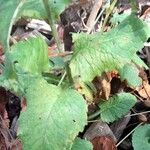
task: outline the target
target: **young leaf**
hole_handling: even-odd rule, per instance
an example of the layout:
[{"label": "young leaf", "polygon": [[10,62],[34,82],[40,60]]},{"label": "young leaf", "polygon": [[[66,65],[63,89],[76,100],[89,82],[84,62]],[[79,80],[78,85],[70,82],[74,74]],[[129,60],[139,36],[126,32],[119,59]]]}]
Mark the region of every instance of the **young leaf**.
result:
[{"label": "young leaf", "polygon": [[31,38],[26,41],[21,41],[11,47],[11,51],[7,52],[6,55],[6,66],[4,72],[4,76],[7,78],[15,78],[17,73],[23,72],[26,73],[34,75],[41,75],[42,72],[48,71],[49,67],[48,52],[48,48],[46,43],[42,38],[38,37],[39,38]]},{"label": "young leaf", "polygon": [[93,150],[93,148],[92,143],[91,143],[88,141],[80,139],[81,138],[76,138],[74,142],[71,150]]},{"label": "young leaf", "polygon": [[82,131],[87,122],[87,108],[86,103],[82,96],[75,91],[71,89],[63,89],[59,87],[49,84],[43,79],[39,77],[40,78],[31,78],[23,82],[27,84],[24,86],[25,92],[25,97],[27,100],[27,108],[26,112],[21,113],[19,121],[20,130],[19,135],[22,141],[24,150],[30,150],[28,149],[36,150],[38,149],[43,150],[47,149],[58,150],[63,150],[67,149],[68,150],[72,147],[73,141],[80,131]]},{"label": "young leaf", "polygon": [[123,66],[124,67],[120,69],[119,72],[120,76],[122,80],[127,80],[129,86],[134,87],[140,86],[142,83],[142,79],[137,75],[139,75],[139,71],[135,66],[128,64],[127,64]]},{"label": "young leaf", "polygon": [[25,0],[0,0],[0,22],[1,20],[0,27],[0,43],[2,44],[5,51],[9,48],[9,40],[12,27],[12,26],[14,22],[18,12],[21,7],[24,3]]},{"label": "young leaf", "polygon": [[[127,63],[132,64],[132,60],[135,64],[136,62],[139,58],[135,57],[137,51],[141,49],[143,47],[143,43],[147,40],[150,35],[150,29],[147,24],[138,19],[137,17],[132,14],[132,15],[129,16],[114,29],[113,28],[110,32],[104,33],[97,33],[94,35],[88,35],[84,33],[79,34],[79,33],[73,35],[74,45],[74,53],[70,64],[71,72],[73,77],[77,77],[80,76],[82,80],[83,81],[87,82],[92,80],[95,76],[100,75],[104,72],[115,70],[117,70],[122,67]],[[144,65],[139,62],[138,60],[138,65]]]},{"label": "young leaf", "polygon": [[133,134],[132,141],[134,149],[135,150],[149,150],[150,148],[150,125],[146,124],[145,125],[138,127]]},{"label": "young leaf", "polygon": [[136,97],[128,93],[122,93],[115,95],[112,97],[107,101],[106,101],[99,105],[100,109],[100,114],[102,121],[107,122],[107,123],[112,122],[118,119],[119,118],[120,118],[124,115],[135,105],[136,101]]}]

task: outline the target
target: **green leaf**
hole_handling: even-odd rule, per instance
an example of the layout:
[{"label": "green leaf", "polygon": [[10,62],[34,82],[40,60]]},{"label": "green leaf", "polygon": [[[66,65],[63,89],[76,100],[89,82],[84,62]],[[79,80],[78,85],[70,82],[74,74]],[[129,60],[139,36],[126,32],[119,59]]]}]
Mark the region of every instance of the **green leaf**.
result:
[{"label": "green leaf", "polygon": [[14,22],[18,12],[22,5],[23,5],[24,1],[25,0],[0,0],[0,22],[1,20],[0,27],[0,42],[3,46],[4,50],[5,51],[9,49],[9,40],[12,27],[12,26]]},{"label": "green leaf", "polygon": [[25,81],[26,84],[24,88],[26,93],[25,92],[25,97],[27,100],[27,108],[26,112],[21,113],[19,121],[20,130],[19,135],[22,141],[24,150],[30,150],[28,149],[37,150],[44,150],[48,149],[57,150],[68,150],[72,147],[73,141],[80,131],[83,131],[84,127],[87,122],[87,108],[86,103],[82,96],[75,91],[71,89],[63,89],[59,87],[47,83],[44,79],[40,78],[32,78]]},{"label": "green leaf", "polygon": [[[27,18],[29,18],[27,17],[31,18],[46,19],[47,17],[47,15],[43,4],[43,0],[28,0],[23,7],[19,15],[20,16]],[[49,4],[53,18],[57,19],[62,11],[67,7],[70,1],[71,0],[49,0]]]},{"label": "green leaf", "polygon": [[[100,75],[104,72],[115,70],[117,70],[122,67],[126,64],[130,64],[134,61],[136,61],[141,58],[135,59],[136,52],[142,48],[144,43],[148,38],[150,35],[150,29],[147,24],[138,19],[137,17],[132,14],[132,15],[129,16],[121,23],[115,28],[110,31],[106,33],[97,33],[93,35],[88,35],[85,33],[81,33],[73,34],[74,46],[74,53],[72,58],[70,64],[71,71],[73,78],[78,77],[80,76],[82,80],[83,81],[87,82],[92,80],[95,76]],[[138,60],[138,65],[143,65],[140,60],[139,62]]]},{"label": "green leaf", "polygon": [[100,114],[102,121],[107,122],[107,123],[112,122],[118,119],[119,118],[120,118],[124,115],[135,105],[136,101],[136,97],[128,93],[122,93],[115,95],[112,97],[107,101],[106,101],[99,105],[100,109]]},{"label": "green leaf", "polygon": [[139,74],[139,70],[134,66],[129,64],[125,64],[127,65],[123,65],[125,66],[119,70],[119,75],[120,73],[121,80],[127,80],[129,86],[134,87],[140,86],[142,83],[142,79],[138,76]]},{"label": "green leaf", "polygon": [[92,143],[91,143],[88,141],[80,139],[81,138],[76,138],[74,142],[71,150],[93,150],[93,148]]},{"label": "green leaf", "polygon": [[131,12],[127,12],[127,13],[120,14],[116,12],[117,13],[114,13],[112,18],[110,20],[113,25],[115,25],[122,22],[125,18],[129,16]]},{"label": "green leaf", "polygon": [[48,48],[46,42],[41,38],[39,37],[37,38],[31,38],[26,41],[21,41],[11,47],[11,51],[7,52],[6,55],[6,66],[4,72],[4,76],[7,78],[16,78],[17,74],[22,73],[30,74],[35,75],[41,75],[42,72],[45,72],[49,70],[48,50]]},{"label": "green leaf", "polygon": [[134,149],[135,150],[149,150],[150,148],[150,125],[146,124],[145,125],[138,127],[133,134],[132,141]]},{"label": "green leaf", "polygon": [[44,6],[42,0],[27,0],[20,11],[17,18],[21,17],[26,18],[31,18],[42,19],[46,19],[47,17],[46,10],[45,12]]}]

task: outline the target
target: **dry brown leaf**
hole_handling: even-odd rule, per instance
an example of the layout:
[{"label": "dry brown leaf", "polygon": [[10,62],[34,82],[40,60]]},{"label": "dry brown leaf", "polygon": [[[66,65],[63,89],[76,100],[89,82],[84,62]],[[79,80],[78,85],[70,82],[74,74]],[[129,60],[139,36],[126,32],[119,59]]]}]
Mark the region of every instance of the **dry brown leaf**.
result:
[{"label": "dry brown leaf", "polygon": [[101,137],[97,137],[95,138],[91,141],[93,145],[93,150],[117,150],[117,146],[116,148],[114,141],[108,137],[103,136]]},{"label": "dry brown leaf", "polygon": [[143,87],[142,88],[138,88],[136,89],[140,96],[147,99],[148,98],[150,97],[150,86],[148,82],[143,81]]},{"label": "dry brown leaf", "polygon": [[16,139],[13,143],[11,147],[11,150],[23,150],[21,142],[19,139]]},{"label": "dry brown leaf", "polygon": [[146,116],[147,115],[141,114],[139,115],[138,116],[138,120],[141,122],[147,122],[148,120]]},{"label": "dry brown leaf", "polygon": [[83,138],[88,140],[90,141],[94,139],[96,137],[102,137],[102,136],[106,137],[106,136],[111,138],[112,140],[116,142],[117,141],[116,138],[111,130],[107,124],[108,123],[102,122],[100,119],[99,121],[92,123],[89,128],[88,128],[83,136]]},{"label": "dry brown leaf", "polygon": [[101,80],[102,88],[102,95],[104,99],[108,100],[109,98],[110,93],[111,89],[110,81],[108,79],[106,75],[104,75]]},{"label": "dry brown leaf", "polygon": [[0,133],[0,150],[7,150],[7,148],[5,142],[5,141],[2,135]]},{"label": "dry brown leaf", "polygon": [[127,125],[129,122],[131,118],[130,116],[131,112],[130,111],[127,115],[129,116],[125,117],[124,117],[114,122],[110,125],[110,128],[117,140],[118,142],[119,140],[122,135],[124,131],[127,126]]},{"label": "dry brown leaf", "polygon": [[148,107],[150,107],[150,99],[146,99],[148,100],[144,100],[144,104]]}]

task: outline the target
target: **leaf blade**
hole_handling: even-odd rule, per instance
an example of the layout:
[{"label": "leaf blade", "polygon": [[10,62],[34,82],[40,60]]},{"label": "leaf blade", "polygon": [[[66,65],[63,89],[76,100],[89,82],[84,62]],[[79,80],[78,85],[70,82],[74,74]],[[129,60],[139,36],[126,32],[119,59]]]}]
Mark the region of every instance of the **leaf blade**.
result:
[{"label": "leaf blade", "polygon": [[[126,64],[128,63],[132,64],[132,61],[138,61],[137,56],[135,60],[135,58],[136,52],[144,46],[144,42],[147,40],[150,35],[150,30],[147,25],[132,14],[132,15],[129,16],[117,27],[109,32],[105,33],[97,33],[94,35],[88,35],[84,33],[79,34],[75,34],[73,35],[74,43],[74,53],[70,63],[71,72],[73,77],[75,78],[80,76],[82,80],[82,81],[87,82],[91,81],[95,76],[100,75],[104,72],[110,71],[117,70],[122,67]],[[137,65],[141,64],[142,67],[143,65],[139,60]]]},{"label": "leaf blade", "polygon": [[[28,89],[25,88],[27,92],[26,92],[25,96],[27,100],[27,111],[21,114],[21,118],[19,119],[20,125],[21,130],[19,135],[22,140],[25,149],[48,149],[49,146],[52,149],[70,149],[73,143],[72,143],[75,138],[78,134],[78,132],[82,131],[87,121],[87,107],[84,99],[78,93],[73,90],[69,89],[62,89],[56,86],[48,84],[45,80],[40,78],[38,79],[32,79],[33,82],[28,84]],[[30,138],[32,131],[32,141]],[[30,115],[30,120],[29,118]],[[40,135],[39,133],[40,130]]]},{"label": "leaf blade", "polygon": [[20,9],[24,3],[24,0],[8,0],[6,1],[0,0],[0,21],[1,19],[0,30],[1,34],[0,35],[0,43],[2,43],[4,50],[5,51],[9,49],[9,40],[12,27],[13,24],[17,16],[17,14]]},{"label": "leaf blade", "polygon": [[139,75],[139,71],[135,66],[128,64],[127,64],[123,66],[124,67],[120,69],[119,72],[121,79],[122,80],[126,80],[127,81],[129,86],[134,87],[140,86],[142,83],[142,79],[137,75]]},{"label": "leaf blade", "polygon": [[150,125],[146,124],[145,125],[138,127],[134,132],[132,137],[132,141],[134,149],[135,150],[146,150],[150,149],[150,141],[149,143],[150,135]]},{"label": "leaf blade", "polygon": [[115,120],[120,118],[124,115],[135,105],[136,101],[136,97],[128,93],[122,93],[115,95],[109,99],[110,100],[104,102],[101,104],[99,104],[100,110],[100,114],[102,121],[107,122],[107,123],[115,121]]},{"label": "leaf blade", "polygon": [[76,138],[74,142],[71,150],[92,150],[93,148],[92,143],[89,142],[89,141],[78,138]]},{"label": "leaf blade", "polygon": [[34,75],[41,75],[42,72],[45,72],[49,70],[48,50],[48,47],[46,43],[41,37],[36,37],[38,38],[31,38],[26,41],[21,41],[11,47],[11,51],[7,52],[6,55],[6,66],[4,72],[4,76],[7,78],[13,78],[12,75],[14,74],[15,78],[18,73],[26,73]]}]

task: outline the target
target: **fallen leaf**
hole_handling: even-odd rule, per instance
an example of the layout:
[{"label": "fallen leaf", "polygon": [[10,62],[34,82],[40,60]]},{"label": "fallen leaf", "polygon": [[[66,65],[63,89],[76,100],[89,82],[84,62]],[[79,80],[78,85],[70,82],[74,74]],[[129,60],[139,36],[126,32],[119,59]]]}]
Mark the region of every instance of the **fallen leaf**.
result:
[{"label": "fallen leaf", "polygon": [[116,142],[116,138],[111,130],[107,124],[108,123],[103,122],[100,120],[94,123],[88,128],[83,137],[83,138],[88,140],[90,141],[97,137],[104,137],[102,136],[106,137],[106,136],[111,138],[112,140]]},{"label": "fallen leaf", "polygon": [[108,137],[103,136],[101,137],[97,137],[95,138],[91,141],[93,145],[93,150],[117,150],[117,146],[116,148],[114,141]]},{"label": "fallen leaf", "polygon": [[19,139],[16,139],[13,143],[11,149],[12,150],[23,150],[21,142]]},{"label": "fallen leaf", "polygon": [[141,114],[139,116],[138,114],[138,119],[140,122],[144,122],[143,123],[148,121],[147,117],[145,116],[147,115]]},{"label": "fallen leaf", "polygon": [[5,144],[5,141],[2,135],[0,133],[0,150],[7,150],[7,148]]},{"label": "fallen leaf", "polygon": [[118,141],[122,135],[124,131],[127,126],[127,125],[129,122],[131,118],[130,116],[131,112],[128,113],[129,116],[125,117],[122,118],[118,120],[111,124],[110,128],[113,133],[115,136],[117,140]]},{"label": "fallen leaf", "polygon": [[146,99],[150,97],[149,92],[150,94],[150,86],[148,82],[143,81],[143,87],[141,88],[136,88],[137,91],[141,97],[146,98]]}]

